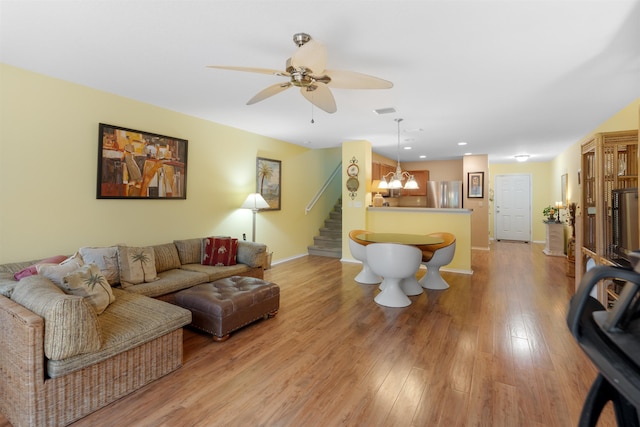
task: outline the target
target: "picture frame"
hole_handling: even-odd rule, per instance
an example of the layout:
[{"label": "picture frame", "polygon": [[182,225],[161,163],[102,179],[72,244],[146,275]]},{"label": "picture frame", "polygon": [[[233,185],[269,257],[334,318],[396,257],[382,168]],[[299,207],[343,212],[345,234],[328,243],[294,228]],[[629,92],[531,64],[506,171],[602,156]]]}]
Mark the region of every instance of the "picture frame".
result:
[{"label": "picture frame", "polygon": [[281,210],[281,175],[282,177],[281,161],[267,158],[257,157],[256,162],[256,192],[262,195],[265,200],[269,205],[269,208],[260,209],[262,210]]},{"label": "picture frame", "polygon": [[468,183],[467,188],[468,192],[467,197],[470,198],[484,198],[484,172],[469,172],[468,175]]},{"label": "picture frame", "polygon": [[567,198],[568,188],[568,174],[565,174],[561,175],[561,201],[564,207],[565,207],[569,205],[568,196]]},{"label": "picture frame", "polygon": [[186,199],[187,179],[187,162],[188,140],[101,123],[99,123],[99,133],[96,199]]}]

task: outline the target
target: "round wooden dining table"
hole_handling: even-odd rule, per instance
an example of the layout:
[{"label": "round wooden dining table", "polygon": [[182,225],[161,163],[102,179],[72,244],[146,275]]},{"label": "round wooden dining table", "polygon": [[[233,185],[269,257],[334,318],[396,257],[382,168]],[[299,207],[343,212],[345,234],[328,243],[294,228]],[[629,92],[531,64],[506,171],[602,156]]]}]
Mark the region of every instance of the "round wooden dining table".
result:
[{"label": "round wooden dining table", "polygon": [[[359,239],[372,243],[392,243],[413,246],[439,244],[445,242],[441,238],[424,234],[396,233],[378,233],[372,232],[370,233],[363,233],[356,236]],[[405,295],[410,296],[420,295],[423,289],[414,275],[403,279],[400,286]],[[384,301],[384,292],[377,297],[376,302],[382,305],[387,305]],[[380,286],[380,289],[383,290],[385,286],[385,281],[383,276],[383,281]],[[411,303],[409,299],[408,304]]]}]

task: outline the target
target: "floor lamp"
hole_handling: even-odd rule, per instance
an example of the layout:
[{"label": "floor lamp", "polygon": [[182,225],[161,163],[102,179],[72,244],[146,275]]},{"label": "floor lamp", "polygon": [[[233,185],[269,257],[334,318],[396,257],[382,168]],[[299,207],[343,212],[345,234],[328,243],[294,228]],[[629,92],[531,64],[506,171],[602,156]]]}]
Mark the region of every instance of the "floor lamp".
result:
[{"label": "floor lamp", "polygon": [[261,194],[257,193],[253,193],[248,196],[240,208],[247,209],[251,209],[253,213],[253,222],[252,237],[252,241],[255,242],[256,220],[256,214],[260,209],[269,208],[269,205],[262,196]]}]

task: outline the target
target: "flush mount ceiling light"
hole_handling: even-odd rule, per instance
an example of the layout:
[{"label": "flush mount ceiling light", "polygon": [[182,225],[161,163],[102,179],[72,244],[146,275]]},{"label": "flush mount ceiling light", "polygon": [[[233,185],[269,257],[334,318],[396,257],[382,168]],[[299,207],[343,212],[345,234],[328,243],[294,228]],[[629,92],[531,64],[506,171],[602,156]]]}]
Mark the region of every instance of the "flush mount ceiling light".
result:
[{"label": "flush mount ceiling light", "polygon": [[395,108],[391,107],[386,107],[388,108],[375,109],[374,112],[379,115],[386,114],[394,113],[396,112]]},{"label": "flush mount ceiling light", "polygon": [[528,160],[530,156],[526,154],[520,154],[522,155],[517,155],[513,157],[519,162],[524,162]]},{"label": "flush mount ceiling light", "polygon": [[[404,119],[398,118],[394,119],[397,123],[398,130],[397,149],[397,166],[395,172],[390,172],[381,178],[380,184],[378,185],[378,189],[396,189],[403,188],[402,180],[407,179],[406,183],[404,185],[404,189],[418,189],[419,187],[413,175],[401,170],[399,156],[400,158],[400,122]],[[389,182],[387,182],[387,177],[389,177]]]}]

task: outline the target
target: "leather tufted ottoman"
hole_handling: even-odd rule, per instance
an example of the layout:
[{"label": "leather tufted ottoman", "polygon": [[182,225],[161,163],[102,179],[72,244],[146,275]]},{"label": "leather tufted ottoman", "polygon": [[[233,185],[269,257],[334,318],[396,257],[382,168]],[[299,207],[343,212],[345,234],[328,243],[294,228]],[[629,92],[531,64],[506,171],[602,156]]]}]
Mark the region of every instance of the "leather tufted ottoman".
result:
[{"label": "leather tufted ottoman", "polygon": [[175,296],[175,304],[192,311],[192,321],[191,326],[212,334],[215,341],[223,341],[229,338],[231,332],[256,320],[275,316],[278,312],[280,292],[278,285],[257,278],[240,276],[234,276],[209,283],[200,284],[179,292]]}]

